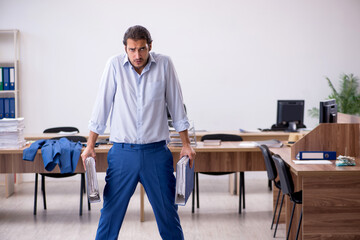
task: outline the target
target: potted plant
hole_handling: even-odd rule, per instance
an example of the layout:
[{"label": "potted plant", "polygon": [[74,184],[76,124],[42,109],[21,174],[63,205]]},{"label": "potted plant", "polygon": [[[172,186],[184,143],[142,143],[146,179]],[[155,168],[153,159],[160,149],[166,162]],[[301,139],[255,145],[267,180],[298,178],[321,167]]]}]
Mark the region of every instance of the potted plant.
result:
[{"label": "potted plant", "polygon": [[[337,91],[330,79],[327,77],[325,77],[332,92],[328,98],[331,99],[335,99],[338,106],[338,112],[354,115],[360,115],[360,95],[358,87],[359,87],[359,78],[351,74],[342,74],[340,77],[340,87]],[[315,107],[311,108],[313,109],[308,110],[308,114],[312,117],[319,117],[319,109]]]}]

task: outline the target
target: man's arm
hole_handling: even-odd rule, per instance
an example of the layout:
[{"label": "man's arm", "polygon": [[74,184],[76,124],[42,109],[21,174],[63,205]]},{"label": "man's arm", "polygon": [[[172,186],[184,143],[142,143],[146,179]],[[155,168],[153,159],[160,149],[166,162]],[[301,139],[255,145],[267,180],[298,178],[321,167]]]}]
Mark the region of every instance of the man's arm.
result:
[{"label": "man's arm", "polygon": [[86,171],[85,160],[88,157],[94,157],[92,158],[96,159],[96,155],[95,150],[94,151],[96,141],[98,137],[98,134],[94,132],[90,131],[89,136],[87,142],[87,146],[82,153],[81,156],[83,163],[84,168]]},{"label": "man's arm", "polygon": [[192,169],[193,163],[193,162],[195,159],[196,153],[192,147],[191,148],[190,141],[188,135],[188,130],[184,130],[184,131],[179,132],[183,147],[180,153],[180,158],[186,155],[190,158],[190,166]]}]

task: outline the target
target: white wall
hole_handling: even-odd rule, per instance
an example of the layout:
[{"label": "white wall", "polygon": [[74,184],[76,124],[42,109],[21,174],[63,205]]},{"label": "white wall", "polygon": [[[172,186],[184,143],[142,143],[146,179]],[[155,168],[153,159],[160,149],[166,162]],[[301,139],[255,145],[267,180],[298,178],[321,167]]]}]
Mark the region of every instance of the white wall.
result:
[{"label": "white wall", "polygon": [[[360,0],[320,0],[316,1],[258,0],[195,0],[122,1],[68,0],[59,1],[23,0],[0,0],[0,29],[19,29],[21,33],[21,111],[26,120],[26,133],[42,132],[44,128],[63,125],[74,125],[85,133],[104,65],[109,57],[123,51],[122,38],[125,31],[130,25],[141,24],[148,28],[154,40],[153,51],[171,56],[177,69],[189,115],[198,129],[217,130],[250,129],[270,127],[276,120],[276,99],[305,99],[305,109],[318,105],[319,101],[327,97],[330,92],[324,77],[328,76],[336,82],[341,73],[353,73],[360,76]],[[306,116],[305,123],[312,128],[317,121]]]}]

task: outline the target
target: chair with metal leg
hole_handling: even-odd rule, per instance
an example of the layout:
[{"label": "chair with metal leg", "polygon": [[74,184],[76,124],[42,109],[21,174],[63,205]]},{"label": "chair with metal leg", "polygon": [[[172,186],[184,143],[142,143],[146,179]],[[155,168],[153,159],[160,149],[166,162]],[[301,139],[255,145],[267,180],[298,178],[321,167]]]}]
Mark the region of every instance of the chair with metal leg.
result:
[{"label": "chair with metal leg", "polygon": [[[66,174],[58,173],[40,173],[41,177],[41,188],[43,199],[43,205],[45,210],[47,209],[46,198],[45,178],[47,177],[56,178],[64,178],[74,176],[78,174],[76,173],[64,173]],[[83,196],[85,192],[86,194],[85,178],[85,174],[84,173],[80,173],[81,177],[80,184],[80,204],[79,213],[80,217],[82,215],[83,205]],[[49,133],[70,132],[79,132],[78,128],[72,127],[55,127],[57,128],[52,128],[44,130],[44,133]],[[69,140],[75,142],[85,142],[87,141],[85,137],[76,135],[71,135],[69,136],[61,136],[53,138],[54,140],[59,139],[62,137],[66,137]],[[37,199],[38,177],[38,173],[35,173],[35,179],[34,202],[34,207],[33,214],[36,215],[37,213]],[[91,210],[90,202],[88,200],[88,210]]]},{"label": "chair with metal leg", "polygon": [[[278,173],[280,178],[282,192],[290,197],[290,201],[293,202],[293,206],[291,215],[286,239],[289,239],[289,236],[292,224],[293,217],[296,205],[298,204],[302,204],[302,190],[298,191],[299,192],[294,192],[294,185],[291,174],[289,168],[284,161],[279,155],[273,155],[273,159],[277,168]],[[296,235],[296,239],[298,239],[298,236],[300,229],[302,218],[302,209],[299,220]]]},{"label": "chair with metal leg", "polygon": [[[209,135],[204,135],[201,139],[201,141],[208,140],[212,140],[231,141],[242,141],[242,137],[237,135],[227,134],[207,134]],[[241,213],[241,200],[243,200],[243,208],[245,208],[245,183],[244,172],[240,172],[240,180],[239,201],[239,213]],[[196,193],[197,207],[198,209],[199,207],[199,181],[198,172],[195,173],[194,189],[194,193]],[[222,175],[236,173],[234,172],[201,172],[199,173],[210,175]],[[192,209],[192,213],[194,213],[195,196],[193,194]]]},{"label": "chair with metal leg", "polygon": [[[264,157],[264,160],[267,172],[268,180],[274,183],[274,185],[278,190],[278,194],[272,219],[271,229],[273,229],[273,226],[277,210],[280,195],[281,191],[281,185],[280,181],[276,181],[277,176],[278,176],[275,164],[272,158],[271,152],[270,152],[268,147],[265,145],[260,145],[259,147]],[[282,195],[281,205],[280,205],[278,214],[278,218],[275,229],[274,233],[274,237],[276,237],[276,233],[281,212],[283,203],[284,195]]]}]

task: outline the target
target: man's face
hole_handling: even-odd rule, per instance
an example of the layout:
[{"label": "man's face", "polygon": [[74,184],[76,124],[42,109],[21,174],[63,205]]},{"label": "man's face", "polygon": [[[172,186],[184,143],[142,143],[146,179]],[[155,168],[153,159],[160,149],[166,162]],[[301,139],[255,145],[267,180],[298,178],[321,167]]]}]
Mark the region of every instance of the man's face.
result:
[{"label": "man's face", "polygon": [[142,73],[141,72],[147,63],[149,57],[149,53],[151,49],[151,44],[147,44],[147,43],[145,39],[135,40],[131,39],[127,39],[127,46],[125,46],[125,50],[131,63],[138,73]]}]

